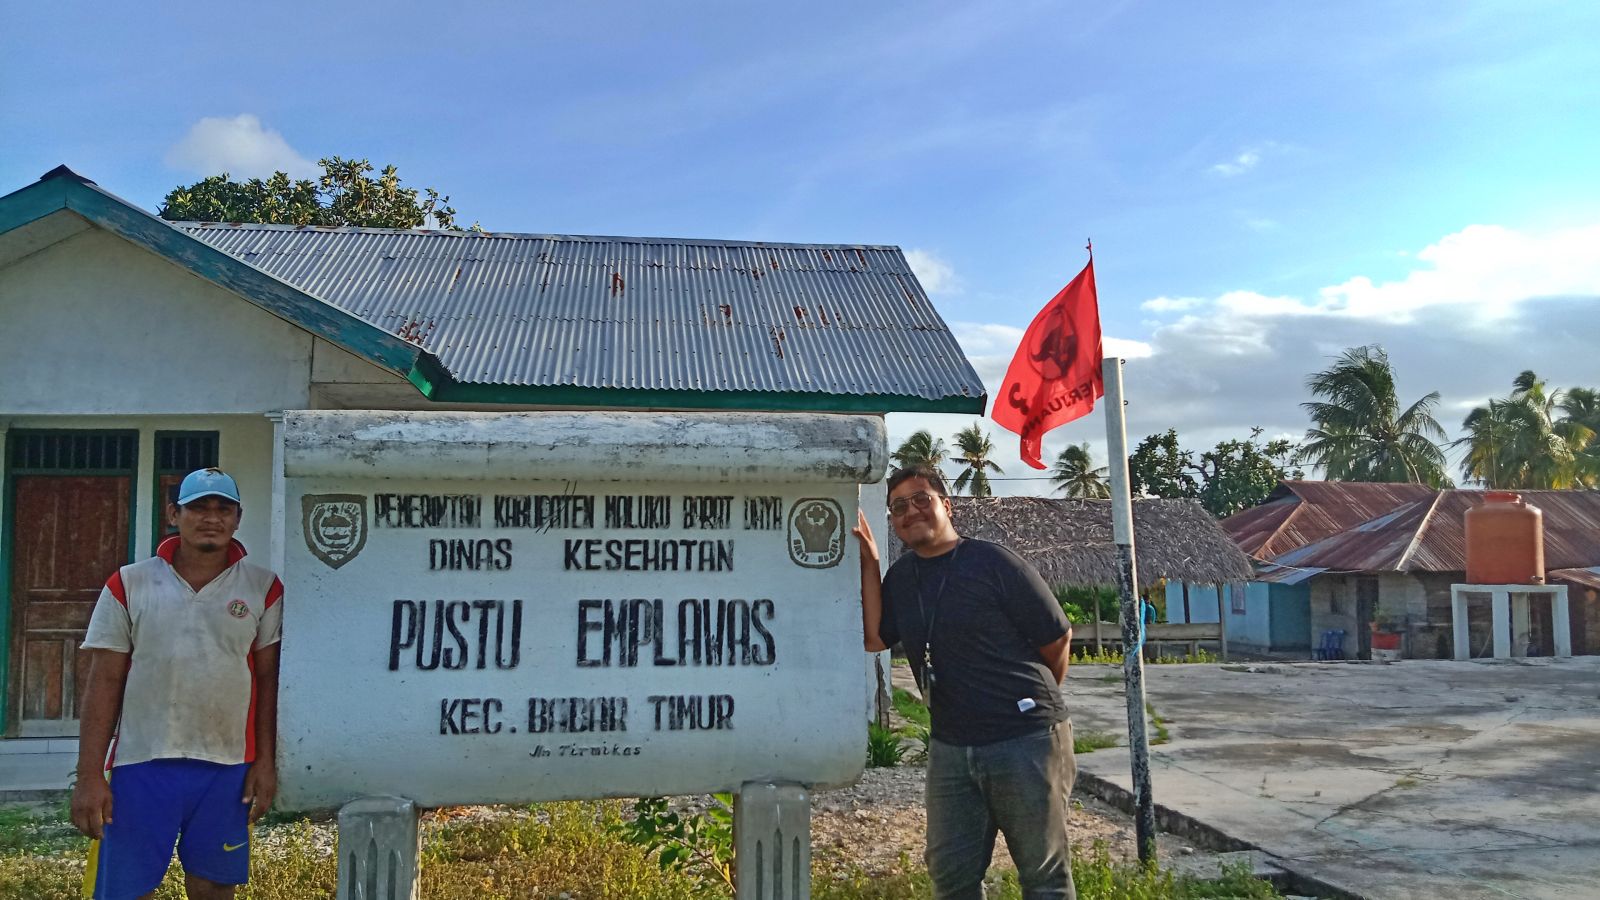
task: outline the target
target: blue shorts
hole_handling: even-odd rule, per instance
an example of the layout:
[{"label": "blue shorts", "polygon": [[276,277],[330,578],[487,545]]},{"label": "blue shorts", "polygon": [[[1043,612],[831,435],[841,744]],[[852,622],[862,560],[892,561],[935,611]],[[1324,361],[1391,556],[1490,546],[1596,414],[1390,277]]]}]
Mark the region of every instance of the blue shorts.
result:
[{"label": "blue shorts", "polygon": [[112,768],[111,776],[112,822],[106,824],[86,875],[86,894],[97,900],[131,900],[153,891],[159,886],[171,862],[175,842],[184,872],[223,885],[239,885],[247,882],[249,869],[249,804],[240,802],[248,764],[229,765],[186,759],[163,759]]}]

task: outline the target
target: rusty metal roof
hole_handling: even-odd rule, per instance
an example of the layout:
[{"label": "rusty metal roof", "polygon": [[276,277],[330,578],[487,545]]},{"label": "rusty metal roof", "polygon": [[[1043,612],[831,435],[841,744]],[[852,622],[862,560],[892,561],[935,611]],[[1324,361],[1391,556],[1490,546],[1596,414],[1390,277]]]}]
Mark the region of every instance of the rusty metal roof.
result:
[{"label": "rusty metal roof", "polygon": [[[1464,572],[1466,568],[1465,511],[1484,502],[1484,490],[1435,490],[1422,487],[1423,496],[1313,542],[1270,555],[1254,554],[1280,566],[1341,572]],[[1546,570],[1579,569],[1600,565],[1600,491],[1520,491],[1523,499],[1543,512]],[[1345,509],[1332,501],[1338,493],[1364,494],[1370,485],[1330,482],[1316,489],[1321,507]],[[1294,490],[1311,482],[1299,482]]]},{"label": "rusty metal roof", "polygon": [[1269,559],[1335,535],[1421,499],[1432,497],[1436,491],[1424,485],[1376,483],[1303,481],[1284,481],[1262,504],[1229,517],[1220,524],[1248,555],[1260,559]]},{"label": "rusty metal roof", "polygon": [[236,224],[172,223],[187,234],[436,355],[451,377],[486,400],[506,400],[517,389],[655,392],[655,405],[671,406],[674,394],[783,395],[800,407],[810,398],[842,397],[853,410],[983,412],[986,390],[897,247]]},{"label": "rusty metal roof", "polygon": [[1552,570],[1547,570],[1547,581],[1562,581],[1589,588],[1600,589],[1600,566],[1583,568],[1571,568]]}]

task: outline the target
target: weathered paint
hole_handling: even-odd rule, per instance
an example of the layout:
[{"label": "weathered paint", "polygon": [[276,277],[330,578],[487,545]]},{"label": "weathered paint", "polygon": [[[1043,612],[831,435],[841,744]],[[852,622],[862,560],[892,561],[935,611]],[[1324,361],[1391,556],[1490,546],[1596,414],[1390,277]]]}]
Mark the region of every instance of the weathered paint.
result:
[{"label": "weathered paint", "polygon": [[[367,795],[407,796],[422,806],[735,790],[750,780],[833,786],[855,779],[864,763],[866,710],[861,686],[858,560],[851,536],[860,482],[880,476],[885,449],[880,422],[777,416],[377,414],[293,412],[285,416],[286,488],[289,502],[279,768],[283,802],[290,807],[329,806]],[[604,730],[569,731],[539,703],[548,698],[607,698]],[[672,728],[672,705],[651,697],[701,697],[696,728]],[[693,620],[709,611],[739,623],[722,638],[710,638]],[[617,651],[640,635],[639,653],[624,663]],[[704,661],[710,644],[724,648],[720,665]],[[621,628],[605,626],[622,608],[631,611]],[[540,520],[534,510],[553,508],[563,514]]]},{"label": "weathered paint", "polygon": [[570,480],[617,481],[847,482],[853,484],[878,482],[887,466],[884,423],[872,416],[725,413],[717,414],[526,412],[522,413],[327,411],[296,410],[286,413],[285,474],[291,477],[482,479],[489,477],[547,479],[553,471]]}]

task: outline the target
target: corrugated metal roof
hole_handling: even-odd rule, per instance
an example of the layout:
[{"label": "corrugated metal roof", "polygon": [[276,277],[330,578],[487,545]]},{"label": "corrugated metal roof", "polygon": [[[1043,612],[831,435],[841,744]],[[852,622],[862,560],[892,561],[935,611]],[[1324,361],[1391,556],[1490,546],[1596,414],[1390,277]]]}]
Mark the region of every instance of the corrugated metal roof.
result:
[{"label": "corrugated metal roof", "polygon": [[1556,580],[1563,581],[1589,588],[1600,589],[1600,566],[1583,568],[1570,568],[1547,571],[1547,581]]},{"label": "corrugated metal roof", "polygon": [[[1541,509],[1544,527],[1544,553],[1546,569],[1581,568],[1600,564],[1600,491],[1530,491],[1517,491],[1527,503]],[[1464,515],[1467,510],[1484,502],[1484,491],[1453,490],[1444,492],[1407,571],[1447,572],[1465,570],[1466,550]]]},{"label": "corrugated metal roof", "polygon": [[458,382],[492,385],[707,391],[748,391],[921,398],[930,401],[967,397],[980,412],[985,388],[897,247],[787,244],[700,240],[191,223],[172,223],[189,234],[314,296],[431,351]]},{"label": "corrugated metal roof", "polygon": [[1290,585],[1300,584],[1325,571],[1323,568],[1297,568],[1268,564],[1260,567],[1254,580],[1262,582]]},{"label": "corrugated metal roof", "polygon": [[1434,497],[1434,490],[1424,485],[1410,484],[1304,481],[1284,481],[1263,504],[1223,520],[1222,526],[1247,554],[1257,558],[1270,559],[1335,535],[1421,499]]},{"label": "corrugated metal roof", "polygon": [[[1317,541],[1284,552],[1262,557],[1282,565],[1342,572],[1464,572],[1466,568],[1465,511],[1484,502],[1484,490],[1435,490],[1423,488],[1424,496]],[[1575,569],[1600,566],[1600,491],[1519,491],[1525,501],[1543,511],[1545,552],[1546,570]],[[1329,482],[1316,489],[1319,506],[1325,509],[1341,509],[1334,496],[1348,487],[1364,493],[1363,485]]]}]

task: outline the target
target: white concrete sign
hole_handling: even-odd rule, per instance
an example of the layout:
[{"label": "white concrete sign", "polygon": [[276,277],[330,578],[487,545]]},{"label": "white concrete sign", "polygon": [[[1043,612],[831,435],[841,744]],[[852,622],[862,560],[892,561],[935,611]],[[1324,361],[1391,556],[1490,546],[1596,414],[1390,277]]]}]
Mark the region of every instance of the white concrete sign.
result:
[{"label": "white concrete sign", "polygon": [[863,766],[867,712],[861,687],[858,567],[853,537],[858,485],[882,477],[882,422],[867,416],[535,414],[293,412],[285,420],[286,590],[279,756],[282,802],[292,808],[331,806],[371,794],[405,796],[422,806],[730,791],[753,779],[827,785],[853,782]]}]

